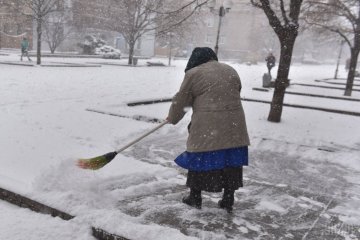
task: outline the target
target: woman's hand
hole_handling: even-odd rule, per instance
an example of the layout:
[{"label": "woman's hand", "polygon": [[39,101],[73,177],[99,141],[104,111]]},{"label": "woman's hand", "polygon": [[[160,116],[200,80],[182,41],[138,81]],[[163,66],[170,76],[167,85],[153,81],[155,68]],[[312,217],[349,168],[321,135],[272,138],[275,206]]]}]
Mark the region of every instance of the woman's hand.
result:
[{"label": "woman's hand", "polygon": [[169,116],[165,118],[167,119],[164,121],[166,121],[170,124],[173,124],[174,125],[170,120]]}]

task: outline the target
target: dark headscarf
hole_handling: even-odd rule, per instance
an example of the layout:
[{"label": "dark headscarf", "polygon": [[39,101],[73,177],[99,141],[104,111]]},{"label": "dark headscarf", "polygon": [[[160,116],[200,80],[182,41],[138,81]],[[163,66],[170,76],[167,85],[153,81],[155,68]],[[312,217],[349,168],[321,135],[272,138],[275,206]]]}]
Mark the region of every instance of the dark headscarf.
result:
[{"label": "dark headscarf", "polygon": [[192,52],[192,53],[185,69],[185,73],[186,72],[191,69],[198,66],[211,60],[215,60],[218,61],[218,59],[215,52],[210,48],[208,47],[196,47]]}]

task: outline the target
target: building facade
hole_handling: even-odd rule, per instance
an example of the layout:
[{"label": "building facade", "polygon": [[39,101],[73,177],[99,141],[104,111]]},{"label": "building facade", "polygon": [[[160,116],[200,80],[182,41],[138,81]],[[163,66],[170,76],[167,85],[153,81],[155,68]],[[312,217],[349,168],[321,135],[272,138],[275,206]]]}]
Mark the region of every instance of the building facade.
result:
[{"label": "building facade", "polygon": [[[234,0],[231,8],[222,18],[222,23],[220,27],[218,47],[219,45],[219,50],[218,54],[221,59],[232,59],[243,62],[246,61],[255,62],[263,59],[267,52],[276,50],[272,48],[277,48],[277,40],[275,35],[269,30],[269,26],[267,20],[262,11],[252,6],[249,0]],[[194,37],[192,45],[197,46],[206,46],[214,49],[216,42],[219,26],[220,17],[219,14],[219,9],[223,1],[218,0],[215,9],[211,12],[209,8],[202,8],[203,17],[204,21],[198,23],[201,25],[199,34]],[[269,43],[273,41],[273,45]]]},{"label": "building facade", "polygon": [[26,37],[29,39],[30,45],[30,49],[32,49],[32,18],[23,15],[17,8],[16,4],[19,4],[18,1],[8,0],[0,0],[0,48],[20,48],[20,44],[23,38]]},{"label": "building facade", "polygon": [[[280,56],[280,47],[278,38],[269,24],[269,22],[263,11],[251,5],[250,0],[233,0],[233,6],[225,15],[222,19],[219,42],[219,57],[223,59],[232,59],[241,62],[252,62],[263,61],[269,52],[272,52],[278,60]],[[330,39],[325,36],[325,40],[319,37],[319,33],[313,30],[309,29],[306,31],[300,31],[295,44],[292,60],[294,62],[307,62],[311,59],[321,62],[333,62],[337,58],[338,50],[333,51],[334,48],[339,49],[340,41],[335,38]],[[203,22],[199,21],[200,26],[198,33],[194,37],[191,46],[205,46],[215,48],[219,19],[219,7],[225,0],[217,0],[215,10],[211,12],[209,8],[205,7],[201,9],[204,16]]]}]

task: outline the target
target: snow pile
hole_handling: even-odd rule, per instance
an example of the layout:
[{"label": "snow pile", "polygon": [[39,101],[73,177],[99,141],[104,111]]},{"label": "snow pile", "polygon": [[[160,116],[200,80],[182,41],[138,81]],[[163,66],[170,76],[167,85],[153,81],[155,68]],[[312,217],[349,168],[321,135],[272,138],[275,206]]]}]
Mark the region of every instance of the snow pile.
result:
[{"label": "snow pile", "polygon": [[79,240],[96,240],[91,236],[91,232],[88,225],[83,223],[76,218],[69,221],[64,221],[59,218],[54,218],[48,215],[37,214],[27,209],[19,208],[7,203],[0,201],[0,211],[1,215],[0,222],[1,229],[0,234],[0,239],[22,240],[26,239],[47,240],[51,239],[54,240],[70,240],[74,239]]}]

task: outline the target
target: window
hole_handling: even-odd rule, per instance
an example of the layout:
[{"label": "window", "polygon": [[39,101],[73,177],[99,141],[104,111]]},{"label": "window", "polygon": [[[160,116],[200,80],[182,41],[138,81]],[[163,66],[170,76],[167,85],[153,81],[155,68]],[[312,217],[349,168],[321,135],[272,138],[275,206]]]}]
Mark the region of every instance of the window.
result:
[{"label": "window", "polygon": [[214,25],[214,16],[210,16],[208,17],[206,23],[207,21],[207,27],[213,27]]},{"label": "window", "polygon": [[205,39],[205,43],[213,43],[214,36],[210,34],[207,34]]},{"label": "window", "polygon": [[219,40],[219,44],[225,44],[226,40],[226,37],[224,36],[220,36]]}]

